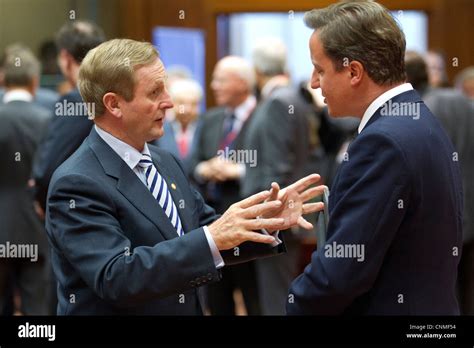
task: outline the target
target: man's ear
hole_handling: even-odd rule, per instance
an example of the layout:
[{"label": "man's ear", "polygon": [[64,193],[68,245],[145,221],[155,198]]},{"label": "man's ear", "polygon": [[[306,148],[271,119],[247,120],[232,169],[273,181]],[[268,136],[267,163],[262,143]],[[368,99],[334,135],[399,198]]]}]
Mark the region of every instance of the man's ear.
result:
[{"label": "man's ear", "polygon": [[121,118],[122,116],[122,112],[120,108],[119,98],[121,98],[117,94],[112,92],[108,92],[103,96],[103,100],[102,100],[105,107],[113,116],[117,118]]},{"label": "man's ear", "polygon": [[351,61],[349,64],[349,69],[351,77],[351,85],[356,85],[360,83],[363,77],[363,75],[365,71],[364,66],[358,61]]}]

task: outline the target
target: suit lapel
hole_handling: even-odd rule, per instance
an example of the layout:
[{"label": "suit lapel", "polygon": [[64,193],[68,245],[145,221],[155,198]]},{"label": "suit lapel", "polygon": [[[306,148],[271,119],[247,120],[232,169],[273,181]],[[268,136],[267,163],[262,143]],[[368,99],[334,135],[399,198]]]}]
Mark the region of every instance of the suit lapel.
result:
[{"label": "suit lapel", "polygon": [[178,237],[176,230],[167,216],[159,204],[154,198],[147,188],[130,168],[103,140],[97,133],[93,127],[89,137],[89,142],[90,146],[96,155],[102,166],[106,174],[117,179],[117,188],[120,193],[147,218],[156,226],[165,239],[170,239]]}]

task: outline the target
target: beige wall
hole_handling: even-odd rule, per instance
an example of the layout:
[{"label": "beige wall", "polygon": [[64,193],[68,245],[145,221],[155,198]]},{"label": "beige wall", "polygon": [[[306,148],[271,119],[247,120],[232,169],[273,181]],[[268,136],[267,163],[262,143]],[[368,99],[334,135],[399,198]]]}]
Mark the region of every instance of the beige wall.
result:
[{"label": "beige wall", "polygon": [[119,25],[118,14],[119,12],[117,0],[0,0],[0,53],[4,51],[5,46],[15,42],[21,42],[31,48],[37,54],[42,41],[49,39],[53,39],[55,33],[69,18],[71,10],[75,10],[76,19],[87,19],[92,20],[96,11],[97,22],[104,30],[108,38],[114,37],[118,35]]}]

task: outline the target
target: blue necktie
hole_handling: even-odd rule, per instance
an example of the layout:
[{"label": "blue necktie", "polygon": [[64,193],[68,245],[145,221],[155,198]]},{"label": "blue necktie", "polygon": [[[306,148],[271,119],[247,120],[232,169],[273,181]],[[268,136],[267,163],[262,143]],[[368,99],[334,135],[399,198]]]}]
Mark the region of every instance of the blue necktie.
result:
[{"label": "blue necktie", "polygon": [[144,168],[146,177],[147,187],[162,208],[176,230],[179,236],[182,236],[184,233],[178,211],[170,193],[166,182],[154,166],[151,157],[147,154],[142,154],[142,157],[138,164],[140,167]]}]

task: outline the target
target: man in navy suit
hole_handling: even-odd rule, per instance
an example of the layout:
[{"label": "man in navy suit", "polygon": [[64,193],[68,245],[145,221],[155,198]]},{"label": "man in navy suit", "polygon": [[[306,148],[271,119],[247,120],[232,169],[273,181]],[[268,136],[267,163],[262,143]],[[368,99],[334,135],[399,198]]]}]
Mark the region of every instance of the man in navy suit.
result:
[{"label": "man in navy suit", "polygon": [[84,101],[93,105],[95,110],[94,125],[89,135],[77,151],[56,170],[52,178],[48,194],[46,225],[52,252],[52,264],[58,283],[58,314],[69,315],[85,314],[196,315],[203,314],[197,287],[220,280],[221,267],[283,252],[284,248],[277,231],[296,225],[308,228],[312,227],[301,215],[322,209],[320,203],[303,203],[321,193],[323,186],[307,188],[320,179],[318,175],[310,175],[282,190],[274,183],[271,190],[261,192],[231,206],[222,216],[218,217],[189,184],[183,169],[178,160],[169,153],[146,143],[162,136],[165,111],[173,106],[164,84],[166,74],[155,47],[149,43],[123,39],[117,39],[103,43],[88,53],[80,68],[78,86]]},{"label": "man in navy suit", "polygon": [[406,83],[404,60],[405,37],[387,10],[375,2],[363,1],[337,3],[326,8],[309,12],[305,17],[306,24],[315,30],[310,39],[311,58],[313,63],[312,88],[320,88],[332,117],[355,116],[361,118],[358,134],[350,145],[333,183],[329,201],[329,220],[326,244],[319,246],[305,270],[290,286],[286,313],[293,315],[311,314],[388,315],[458,315],[459,311],[455,295],[455,287],[462,240],[462,187],[456,152],[440,124],[410,85]]}]

